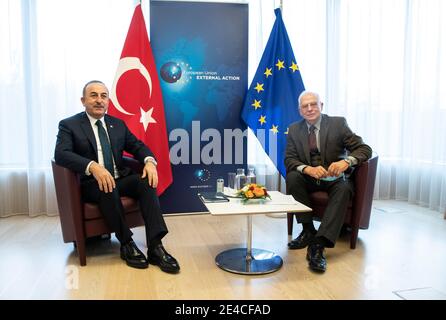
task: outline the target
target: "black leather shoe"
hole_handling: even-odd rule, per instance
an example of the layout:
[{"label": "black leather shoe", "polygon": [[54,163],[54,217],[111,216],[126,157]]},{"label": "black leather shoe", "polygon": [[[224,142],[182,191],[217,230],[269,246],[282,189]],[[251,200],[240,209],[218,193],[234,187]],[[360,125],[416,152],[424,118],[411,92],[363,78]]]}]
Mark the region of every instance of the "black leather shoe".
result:
[{"label": "black leather shoe", "polygon": [[315,235],[310,232],[306,231],[302,231],[298,237],[290,242],[288,244],[289,249],[301,249],[307,247],[311,241],[314,237],[314,236]]},{"label": "black leather shoe", "polygon": [[149,263],[154,265],[158,265],[162,271],[169,273],[177,273],[180,271],[180,267],[176,259],[169,254],[165,249],[161,243],[152,249],[149,249],[147,253],[147,259]]},{"label": "black leather shoe", "polygon": [[326,264],[326,259],[324,255],[324,248],[322,245],[315,243],[308,246],[307,253],[306,257],[309,262],[309,267],[314,271],[321,272],[325,272],[326,270],[327,262]]},{"label": "black leather shoe", "polygon": [[121,259],[125,260],[127,265],[131,267],[142,269],[148,268],[148,264],[147,260],[144,255],[139,249],[133,241],[131,241],[126,244],[121,246],[120,251],[120,253]]}]

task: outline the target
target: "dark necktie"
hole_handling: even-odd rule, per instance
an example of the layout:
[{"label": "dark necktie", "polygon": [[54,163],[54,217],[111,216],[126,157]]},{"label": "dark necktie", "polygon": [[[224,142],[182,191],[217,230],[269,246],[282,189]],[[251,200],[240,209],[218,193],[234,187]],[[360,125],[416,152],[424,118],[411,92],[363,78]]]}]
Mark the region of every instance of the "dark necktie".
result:
[{"label": "dark necktie", "polygon": [[99,138],[102,150],[104,162],[104,167],[110,172],[113,177],[114,175],[113,160],[112,149],[111,151],[111,146],[108,139],[107,134],[100,120],[97,120],[95,124],[97,125]]},{"label": "dark necktie", "polygon": [[311,125],[309,129],[309,134],[308,138],[309,148],[311,153],[317,153],[318,151],[316,137],[315,130],[315,126]]}]

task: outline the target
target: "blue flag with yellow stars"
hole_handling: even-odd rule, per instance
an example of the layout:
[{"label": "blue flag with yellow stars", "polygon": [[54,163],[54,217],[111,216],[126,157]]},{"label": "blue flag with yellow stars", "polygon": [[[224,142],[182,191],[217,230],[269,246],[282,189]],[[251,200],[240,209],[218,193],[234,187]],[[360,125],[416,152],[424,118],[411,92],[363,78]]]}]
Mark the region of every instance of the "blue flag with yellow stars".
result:
[{"label": "blue flag with yellow stars", "polygon": [[291,123],[301,119],[298,109],[298,98],[304,87],[299,68],[292,49],[282,17],[280,9],[275,9],[276,19],[271,33],[254,78],[247,93],[241,115],[242,119],[253,131],[282,176],[285,177],[286,171],[284,163],[284,157],[288,127]]}]

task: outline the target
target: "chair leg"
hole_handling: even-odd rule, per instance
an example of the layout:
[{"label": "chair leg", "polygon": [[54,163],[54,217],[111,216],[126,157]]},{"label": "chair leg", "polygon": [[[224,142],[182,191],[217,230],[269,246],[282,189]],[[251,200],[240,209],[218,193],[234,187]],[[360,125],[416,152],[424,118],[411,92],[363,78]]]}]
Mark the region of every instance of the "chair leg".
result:
[{"label": "chair leg", "polygon": [[293,227],[293,220],[294,214],[292,213],[287,213],[287,221],[288,235],[292,235]]},{"label": "chair leg", "polygon": [[81,267],[86,265],[86,250],[85,239],[81,239],[83,240],[76,241],[76,245],[79,258]]},{"label": "chair leg", "polygon": [[358,237],[359,227],[352,227],[351,230],[350,247],[350,248],[355,250]]}]

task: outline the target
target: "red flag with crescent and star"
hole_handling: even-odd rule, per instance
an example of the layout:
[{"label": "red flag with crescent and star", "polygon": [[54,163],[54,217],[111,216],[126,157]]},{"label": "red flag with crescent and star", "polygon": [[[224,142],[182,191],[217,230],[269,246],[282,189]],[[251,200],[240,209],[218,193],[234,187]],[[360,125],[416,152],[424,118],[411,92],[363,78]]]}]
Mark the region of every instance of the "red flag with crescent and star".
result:
[{"label": "red flag with crescent and star", "polygon": [[141,5],[137,5],[135,9],[122,52],[110,95],[109,114],[124,120],[131,132],[148,146],[156,158],[158,175],[159,180],[157,190],[159,196],[173,182],[170,160],[166,125],[162,95],[156,67],[151,48],[142,11]]}]

